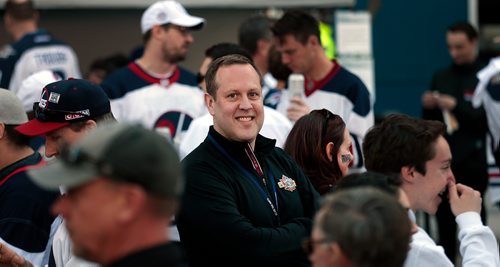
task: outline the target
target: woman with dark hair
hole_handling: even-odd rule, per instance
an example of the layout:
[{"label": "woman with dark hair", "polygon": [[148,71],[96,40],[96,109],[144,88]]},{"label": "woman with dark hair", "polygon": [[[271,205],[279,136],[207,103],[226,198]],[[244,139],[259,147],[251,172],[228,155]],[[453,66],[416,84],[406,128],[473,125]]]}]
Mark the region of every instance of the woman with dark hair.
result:
[{"label": "woman with dark hair", "polygon": [[284,146],[284,150],[296,161],[311,181],[317,191],[322,195],[331,191],[337,183],[337,181],[347,174],[349,165],[353,159],[351,148],[352,142],[348,131],[344,122],[340,116],[332,113],[325,108],[320,110],[314,110],[302,117],[297,121],[289,134]]}]

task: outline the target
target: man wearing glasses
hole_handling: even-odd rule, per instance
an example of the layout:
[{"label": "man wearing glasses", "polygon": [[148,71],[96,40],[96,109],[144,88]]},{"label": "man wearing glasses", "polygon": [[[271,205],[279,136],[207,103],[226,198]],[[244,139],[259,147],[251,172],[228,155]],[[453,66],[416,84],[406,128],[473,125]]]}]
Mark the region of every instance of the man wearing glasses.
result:
[{"label": "man wearing glasses", "polygon": [[144,51],[141,57],[122,68],[114,72],[103,82],[102,86],[110,99],[113,113],[119,121],[138,122],[149,128],[167,132],[169,136],[179,145],[184,132],[188,127],[191,120],[206,113],[203,101],[203,94],[197,86],[195,75],[177,65],[186,57],[189,47],[194,40],[191,31],[201,29],[206,21],[202,18],[189,15],[182,5],[175,1],[159,1],[147,8],[141,18],[141,31],[143,35]]},{"label": "man wearing glasses", "polygon": [[310,254],[310,259],[313,267],[334,266],[338,267],[357,266],[367,267],[372,266],[399,267],[403,265],[409,247],[411,226],[405,209],[400,205],[395,197],[377,188],[361,187],[346,189],[327,196],[324,200],[321,208],[316,216],[311,239],[303,244]]}]

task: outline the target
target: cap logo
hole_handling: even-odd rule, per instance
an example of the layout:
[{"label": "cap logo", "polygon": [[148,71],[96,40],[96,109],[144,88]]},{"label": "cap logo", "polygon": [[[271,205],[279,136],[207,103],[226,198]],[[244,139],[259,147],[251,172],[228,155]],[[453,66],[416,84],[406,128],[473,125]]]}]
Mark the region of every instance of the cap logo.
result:
[{"label": "cap logo", "polygon": [[47,100],[46,97],[48,93],[47,89],[45,88],[43,88],[40,99],[39,106],[41,109],[45,109],[47,104]]},{"label": "cap logo", "polygon": [[65,120],[72,120],[82,118],[84,117],[84,115],[76,114],[69,114],[65,115]]},{"label": "cap logo", "polygon": [[59,93],[51,92],[49,96],[48,102],[49,100],[49,102],[57,104],[58,103],[60,98],[60,94]]},{"label": "cap logo", "polygon": [[158,13],[157,17],[158,21],[162,21],[160,22],[166,21],[167,17],[167,14],[165,12],[162,12]]},{"label": "cap logo", "polygon": [[47,100],[43,99],[41,99],[39,103],[39,107],[42,109],[45,109],[47,104]]},{"label": "cap logo", "polygon": [[64,118],[65,118],[66,121],[71,120],[73,120],[85,117],[86,116],[90,116],[90,112],[89,109],[85,109],[87,110],[75,111],[75,112],[70,114],[66,114]]}]

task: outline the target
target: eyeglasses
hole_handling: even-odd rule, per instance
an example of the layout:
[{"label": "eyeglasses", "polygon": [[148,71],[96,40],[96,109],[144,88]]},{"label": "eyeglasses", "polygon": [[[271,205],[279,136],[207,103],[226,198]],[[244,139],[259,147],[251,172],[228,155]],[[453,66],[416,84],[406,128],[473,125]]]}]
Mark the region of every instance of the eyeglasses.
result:
[{"label": "eyeglasses", "polygon": [[173,28],[180,32],[182,34],[180,35],[186,36],[191,34],[191,29],[189,28],[176,25],[169,23],[161,25],[165,30],[167,30],[170,28]]},{"label": "eyeglasses", "polygon": [[198,72],[196,75],[196,79],[198,84],[202,83],[204,81],[205,77],[205,75],[202,75],[202,74]]},{"label": "eyeglasses", "polygon": [[82,111],[74,111],[58,110],[54,110],[46,108],[41,108],[39,104],[41,102],[35,102],[33,105],[33,111],[36,119],[43,121],[65,122],[87,117],[91,116],[88,110]]},{"label": "eyeglasses", "polygon": [[314,239],[309,238],[305,240],[304,240],[302,244],[304,252],[309,255],[313,253],[316,245],[323,244],[331,243],[332,241],[328,239],[312,240]]}]

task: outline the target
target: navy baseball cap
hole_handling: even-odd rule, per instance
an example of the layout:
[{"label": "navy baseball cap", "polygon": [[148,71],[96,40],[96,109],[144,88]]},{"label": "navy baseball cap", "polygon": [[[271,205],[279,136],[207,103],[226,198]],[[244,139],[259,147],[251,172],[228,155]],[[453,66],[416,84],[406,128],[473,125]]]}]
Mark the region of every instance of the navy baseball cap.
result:
[{"label": "navy baseball cap", "polygon": [[97,127],[84,137],[73,145],[65,146],[62,150],[58,161],[38,169],[29,170],[29,175],[36,184],[48,190],[58,190],[60,185],[68,189],[74,188],[104,177],[117,181],[126,182],[139,185],[152,195],[164,197],[179,197],[184,189],[184,178],[181,173],[179,157],[174,147],[162,136],[156,132],[137,125],[114,123]]},{"label": "navy baseball cap", "polygon": [[45,86],[42,91],[40,102],[35,102],[33,108],[35,118],[15,128],[19,132],[28,136],[38,136],[61,128],[73,122],[83,121],[97,117],[111,112],[110,102],[106,94],[101,87],[89,81],[81,79],[69,79],[51,83]]}]

